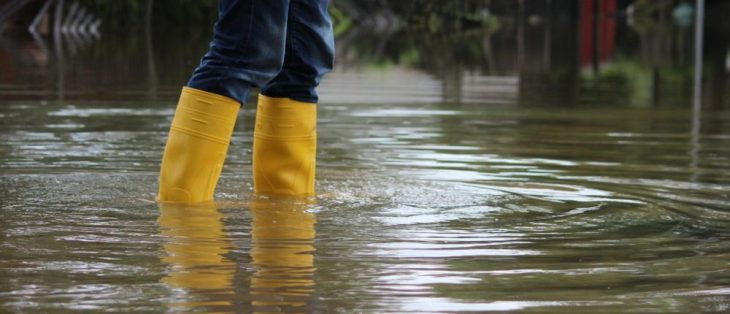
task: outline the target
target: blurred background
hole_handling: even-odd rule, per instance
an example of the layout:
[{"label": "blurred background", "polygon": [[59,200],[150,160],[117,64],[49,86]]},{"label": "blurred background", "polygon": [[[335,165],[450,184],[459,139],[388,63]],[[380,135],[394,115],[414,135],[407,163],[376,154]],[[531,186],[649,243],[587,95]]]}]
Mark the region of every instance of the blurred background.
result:
[{"label": "blurred background", "polygon": [[[337,63],[335,72],[322,85],[323,102],[391,103],[395,102],[488,103],[539,106],[691,106],[693,87],[696,1],[668,0],[462,0],[456,1],[334,0],[330,10],[334,21],[337,41]],[[207,48],[216,16],[217,2],[189,0],[137,0],[115,1],[93,0],[1,0],[0,8],[0,96],[3,100],[88,98],[95,99],[174,99]],[[723,20],[730,15],[730,1],[708,1],[703,25],[704,43],[701,47],[703,110],[718,110],[730,106],[728,74],[730,70],[730,24]]]}]

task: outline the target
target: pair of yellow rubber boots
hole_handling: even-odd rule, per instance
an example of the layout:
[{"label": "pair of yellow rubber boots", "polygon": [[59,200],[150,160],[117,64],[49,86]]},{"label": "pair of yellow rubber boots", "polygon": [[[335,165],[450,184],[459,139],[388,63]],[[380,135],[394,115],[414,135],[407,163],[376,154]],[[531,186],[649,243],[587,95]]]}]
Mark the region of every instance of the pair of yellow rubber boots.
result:
[{"label": "pair of yellow rubber boots", "polygon": [[[212,200],[218,180],[222,170],[240,106],[237,101],[227,97],[184,86],[171,126],[161,166],[159,186],[158,201],[165,202],[196,203]],[[256,194],[286,195],[313,195],[314,185],[316,151],[316,104],[296,101],[288,98],[276,98],[259,95],[254,133],[253,164],[254,189]]]}]

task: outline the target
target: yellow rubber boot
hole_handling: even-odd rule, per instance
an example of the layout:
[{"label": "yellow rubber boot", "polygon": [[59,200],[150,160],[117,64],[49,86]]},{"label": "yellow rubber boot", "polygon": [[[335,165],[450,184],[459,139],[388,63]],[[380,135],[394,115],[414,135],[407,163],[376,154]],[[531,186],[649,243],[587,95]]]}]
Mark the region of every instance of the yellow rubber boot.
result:
[{"label": "yellow rubber boot", "polygon": [[158,201],[194,203],[212,200],[213,196],[224,162],[240,106],[238,102],[227,97],[191,88],[185,86],[182,91],[169,134],[161,166],[159,185]]},{"label": "yellow rubber boot", "polygon": [[254,187],[255,192],[259,194],[288,195],[314,195],[314,182],[316,162],[316,104],[296,101],[288,98],[276,98],[259,95],[254,135],[253,154],[253,165]]}]

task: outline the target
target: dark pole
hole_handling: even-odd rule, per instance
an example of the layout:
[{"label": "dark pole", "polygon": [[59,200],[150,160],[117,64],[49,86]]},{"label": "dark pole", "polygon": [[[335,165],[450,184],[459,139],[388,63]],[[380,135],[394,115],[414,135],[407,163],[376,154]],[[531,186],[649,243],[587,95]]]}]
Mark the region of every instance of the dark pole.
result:
[{"label": "dark pole", "polygon": [[63,51],[62,24],[64,0],[56,0],[56,10],[54,16],[54,48],[56,56],[57,68],[57,86],[58,100],[63,102],[64,98],[64,58]]},{"label": "dark pole", "polygon": [[701,122],[702,90],[702,75],[703,53],[703,41],[705,0],[696,0],[695,34],[694,65],[695,69],[694,74],[694,88],[692,116],[691,139],[691,147],[690,154],[691,160],[690,167],[692,171],[691,179],[696,180],[698,175],[696,170],[699,164],[699,152],[701,148],[700,140]]},{"label": "dark pole", "polygon": [[593,32],[592,41],[592,65],[594,73],[598,72],[599,68],[600,56],[599,58],[600,31],[599,27],[600,9],[599,7],[603,0],[591,0],[593,3],[593,7],[592,28]]}]

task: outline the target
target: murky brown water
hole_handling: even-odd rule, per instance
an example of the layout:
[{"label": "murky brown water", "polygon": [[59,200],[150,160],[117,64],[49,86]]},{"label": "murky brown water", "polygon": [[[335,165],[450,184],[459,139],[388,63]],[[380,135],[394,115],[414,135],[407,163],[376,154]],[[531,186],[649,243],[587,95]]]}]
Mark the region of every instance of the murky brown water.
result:
[{"label": "murky brown water", "polygon": [[253,111],[246,108],[235,134],[215,205],[196,207],[159,207],[153,200],[159,160],[174,103],[70,102],[45,104],[22,102],[2,105],[2,234],[0,299],[7,310],[65,310],[183,311],[201,308],[218,311],[277,310],[407,311],[514,310],[553,312],[579,309],[610,313],[629,311],[690,312],[727,310],[730,303],[730,112],[704,117],[705,132],[692,140],[687,110],[604,109],[586,110],[525,109],[476,105],[321,105],[318,194],[314,203],[251,197],[250,151]]},{"label": "murky brown water", "polygon": [[[514,20],[507,16],[499,29],[432,34],[422,29],[381,30],[366,25],[338,36],[338,67],[321,86],[322,102],[319,108],[318,196],[310,200],[258,198],[252,195],[250,163],[254,105],[242,109],[214,204],[195,206],[160,206],[154,202],[160,159],[179,90],[209,38],[205,27],[194,33],[156,30],[127,36],[103,34],[101,39],[62,38],[59,42],[46,38],[44,47],[26,36],[0,38],[0,292],[0,312],[122,311],[127,312],[450,312],[516,311],[534,313],[729,312],[730,304],[730,97],[709,51],[702,110],[691,109],[691,48],[677,46],[682,54],[658,58],[641,43],[658,39],[619,23],[615,53],[592,68],[579,62],[576,21],[555,19],[552,24],[533,19]],[[690,42],[685,29],[676,37]]]}]

